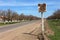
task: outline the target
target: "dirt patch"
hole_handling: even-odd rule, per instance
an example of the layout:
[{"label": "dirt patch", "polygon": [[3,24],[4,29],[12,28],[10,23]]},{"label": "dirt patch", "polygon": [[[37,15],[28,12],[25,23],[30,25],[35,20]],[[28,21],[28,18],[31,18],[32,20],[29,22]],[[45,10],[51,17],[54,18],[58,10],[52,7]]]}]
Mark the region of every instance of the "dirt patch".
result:
[{"label": "dirt patch", "polygon": [[[18,28],[14,29],[10,31],[10,30],[6,32],[2,33],[0,33],[0,40],[38,40],[36,36],[36,35],[41,32],[38,32],[42,30],[37,31],[39,30],[38,29],[40,26],[40,21],[35,21],[37,22],[34,22],[30,24],[24,25]],[[32,34],[23,34],[25,33],[30,33]],[[36,27],[36,31],[35,29]],[[33,31],[34,31],[35,32],[33,32]],[[31,31],[32,31],[32,32],[31,32]]]},{"label": "dirt patch", "polygon": [[54,31],[52,31],[52,30],[49,26],[48,22],[46,20],[45,23],[45,34],[49,36],[50,35],[54,35]]}]

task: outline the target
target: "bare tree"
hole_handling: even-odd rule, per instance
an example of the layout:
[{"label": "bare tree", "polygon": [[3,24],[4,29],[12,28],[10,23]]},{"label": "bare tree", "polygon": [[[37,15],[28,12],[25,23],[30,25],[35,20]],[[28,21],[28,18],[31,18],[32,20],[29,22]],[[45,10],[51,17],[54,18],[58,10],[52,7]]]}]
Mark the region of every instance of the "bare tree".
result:
[{"label": "bare tree", "polygon": [[46,19],[60,19],[60,9],[59,9],[53,13],[54,14],[50,16]]},{"label": "bare tree", "polygon": [[8,22],[11,21],[12,21],[12,12],[9,8],[7,11],[7,14],[6,14]]},{"label": "bare tree", "polygon": [[5,22],[6,19],[9,23],[10,20],[12,23],[12,20],[18,20],[16,21],[23,20],[34,20],[39,19],[41,18],[31,15],[24,15],[23,13],[19,15],[18,13],[9,9],[7,11],[3,10],[5,11],[1,10],[0,13],[0,17],[1,15],[4,22]]},{"label": "bare tree", "polygon": [[13,12],[12,14],[12,18],[13,20],[17,20],[18,21],[19,20],[19,16],[17,12]]},{"label": "bare tree", "polygon": [[4,22],[5,22],[6,18],[6,11],[2,10],[0,11],[0,15]]}]

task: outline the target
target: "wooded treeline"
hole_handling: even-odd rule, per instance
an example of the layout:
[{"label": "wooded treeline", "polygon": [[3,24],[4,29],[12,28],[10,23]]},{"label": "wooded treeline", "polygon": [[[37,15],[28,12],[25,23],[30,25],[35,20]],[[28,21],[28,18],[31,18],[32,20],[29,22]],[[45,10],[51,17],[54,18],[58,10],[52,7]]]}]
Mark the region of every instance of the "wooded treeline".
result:
[{"label": "wooded treeline", "polygon": [[60,9],[59,9],[53,13],[54,14],[50,16],[46,19],[60,19]]},{"label": "wooded treeline", "polygon": [[19,21],[24,20],[36,20],[41,18],[35,16],[29,15],[24,15],[22,12],[20,15],[16,12],[9,9],[7,10],[0,10],[0,18],[2,18],[4,22],[5,21],[7,20],[8,22],[11,21],[12,23],[12,20],[16,20],[18,21],[21,20]]}]

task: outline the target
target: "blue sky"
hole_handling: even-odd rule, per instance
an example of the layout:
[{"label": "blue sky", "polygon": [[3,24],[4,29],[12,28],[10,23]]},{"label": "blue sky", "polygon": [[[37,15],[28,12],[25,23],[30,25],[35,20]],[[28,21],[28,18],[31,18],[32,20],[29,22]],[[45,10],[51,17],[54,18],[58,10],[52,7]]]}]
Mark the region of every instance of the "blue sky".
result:
[{"label": "blue sky", "polygon": [[42,3],[40,4],[45,3],[47,4],[47,8],[45,13],[44,11],[44,16],[45,18],[53,14],[53,12],[57,10],[58,9],[60,9],[60,0],[0,0],[0,10],[5,10],[10,9],[19,13],[19,14],[24,13],[26,15],[32,15],[40,17],[41,14],[38,12],[38,3]]}]

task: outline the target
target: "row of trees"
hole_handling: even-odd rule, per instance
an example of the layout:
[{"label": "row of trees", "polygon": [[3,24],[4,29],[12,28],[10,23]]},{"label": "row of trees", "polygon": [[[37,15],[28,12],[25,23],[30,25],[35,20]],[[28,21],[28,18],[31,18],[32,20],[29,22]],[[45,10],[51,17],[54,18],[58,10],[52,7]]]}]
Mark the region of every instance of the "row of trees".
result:
[{"label": "row of trees", "polygon": [[56,11],[53,13],[54,14],[50,16],[46,19],[60,19],[60,9]]},{"label": "row of trees", "polygon": [[6,10],[0,10],[0,17],[3,19],[4,23],[7,19],[8,23],[10,20],[12,23],[12,20],[18,20],[16,21],[27,20],[32,20],[41,19],[35,16],[30,15],[28,16],[29,15],[24,15],[23,13],[19,15],[18,13],[13,11],[9,9],[8,10],[4,11]]}]

